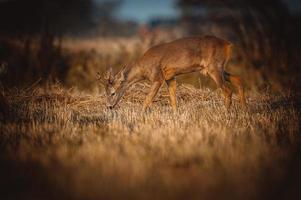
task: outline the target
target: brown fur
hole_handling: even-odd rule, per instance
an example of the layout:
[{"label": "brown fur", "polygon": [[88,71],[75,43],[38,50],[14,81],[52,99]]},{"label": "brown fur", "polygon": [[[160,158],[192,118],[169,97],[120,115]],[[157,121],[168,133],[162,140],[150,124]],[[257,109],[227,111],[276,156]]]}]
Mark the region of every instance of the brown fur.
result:
[{"label": "brown fur", "polygon": [[152,83],[152,87],[143,105],[143,109],[146,110],[151,104],[155,96],[163,83],[167,82],[172,106],[174,111],[176,111],[176,84],[175,77],[178,75],[198,71],[205,75],[209,75],[216,83],[218,87],[222,88],[225,98],[225,104],[228,110],[230,108],[231,102],[232,91],[227,85],[225,81],[227,81],[235,86],[234,87],[238,90],[242,104],[245,108],[245,100],[242,83],[239,77],[231,75],[224,70],[226,64],[231,57],[232,47],[231,49],[232,44],[225,40],[212,36],[205,36],[201,37],[191,37],[179,39],[171,42],[158,45],[151,48],[139,59],[133,64],[126,67],[114,76],[110,75],[105,84],[108,97],[108,102],[109,106],[114,107],[118,102],[128,87],[134,83],[145,79],[150,81]]}]

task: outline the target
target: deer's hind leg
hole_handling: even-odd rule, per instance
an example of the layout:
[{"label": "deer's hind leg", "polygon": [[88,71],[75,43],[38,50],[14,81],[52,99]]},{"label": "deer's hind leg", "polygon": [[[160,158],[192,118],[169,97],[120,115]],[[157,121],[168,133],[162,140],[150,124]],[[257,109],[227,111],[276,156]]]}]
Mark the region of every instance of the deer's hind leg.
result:
[{"label": "deer's hind leg", "polygon": [[166,81],[166,84],[167,82],[170,97],[170,101],[173,111],[176,112],[177,110],[176,92],[176,80],[174,76],[172,79]]},{"label": "deer's hind leg", "polygon": [[231,83],[237,91],[240,99],[241,106],[245,109],[246,109],[246,102],[244,92],[243,84],[241,78],[238,76],[229,74],[228,72],[224,72],[224,74],[225,80]]},{"label": "deer's hind leg", "polygon": [[222,89],[224,96],[224,100],[226,109],[229,110],[230,107],[232,103],[232,91],[229,86],[228,87],[224,80],[223,75],[220,70],[214,70],[209,72],[208,71],[209,76],[214,80],[218,88],[222,88]]}]

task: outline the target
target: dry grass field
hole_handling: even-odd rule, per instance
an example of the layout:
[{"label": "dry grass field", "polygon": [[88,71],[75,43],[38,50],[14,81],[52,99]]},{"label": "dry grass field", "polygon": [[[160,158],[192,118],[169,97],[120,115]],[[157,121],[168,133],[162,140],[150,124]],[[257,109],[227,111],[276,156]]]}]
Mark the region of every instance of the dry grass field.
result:
[{"label": "dry grass field", "polygon": [[73,89],[66,89],[57,84],[45,87],[33,86],[23,90],[11,89],[4,94],[10,110],[9,115],[4,116],[0,130],[0,159],[1,168],[0,181],[0,199],[273,199],[288,199],[300,195],[301,172],[300,143],[300,97],[290,95],[274,95],[267,93],[248,93],[248,111],[242,111],[234,95],[234,105],[228,113],[224,107],[220,90],[196,89],[187,85],[178,86],[179,111],[173,114],[170,107],[166,87],[163,86],[149,113],[141,113],[142,102],[148,90],[148,84],[137,84],[130,89],[116,109],[108,110],[105,106],[105,96],[101,93],[93,95],[80,92]]},{"label": "dry grass field", "polygon": [[[301,199],[301,27],[301,4],[296,0],[156,0],[41,0],[0,0],[0,200],[170,200],[228,199],[233,200]],[[221,89],[217,89],[214,80],[197,72],[177,76],[177,91],[178,111],[174,113],[170,105],[167,86],[163,84],[149,111],[142,113],[142,105],[151,83],[140,82],[130,87],[114,110],[107,108],[107,99],[103,87],[97,79],[97,74],[104,75],[112,68],[114,74],[125,67],[131,67],[151,47],[185,37],[194,37],[211,35],[231,42],[233,51],[224,70],[241,78],[246,92],[247,110],[242,109],[238,101],[238,96],[234,93],[232,107],[228,112],[225,108]],[[185,63],[181,57],[196,63],[200,60],[200,67],[213,66],[223,57],[219,47],[205,43],[161,49],[163,59],[170,60],[172,70]],[[154,63],[159,63],[159,56],[154,53]],[[184,53],[182,57],[177,52],[182,48]],[[156,66],[149,61],[149,67]]]}]

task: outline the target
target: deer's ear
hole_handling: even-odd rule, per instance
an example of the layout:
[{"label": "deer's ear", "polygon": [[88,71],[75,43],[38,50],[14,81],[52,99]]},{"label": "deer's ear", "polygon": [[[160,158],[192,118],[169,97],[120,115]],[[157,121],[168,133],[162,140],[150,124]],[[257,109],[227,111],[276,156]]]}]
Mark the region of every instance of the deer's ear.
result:
[{"label": "deer's ear", "polygon": [[121,82],[125,80],[125,76],[123,70],[120,75],[120,78]]},{"label": "deer's ear", "polygon": [[97,72],[97,77],[96,78],[99,82],[100,80],[100,83],[104,85],[105,84],[105,80],[104,77],[99,73],[101,72]]}]

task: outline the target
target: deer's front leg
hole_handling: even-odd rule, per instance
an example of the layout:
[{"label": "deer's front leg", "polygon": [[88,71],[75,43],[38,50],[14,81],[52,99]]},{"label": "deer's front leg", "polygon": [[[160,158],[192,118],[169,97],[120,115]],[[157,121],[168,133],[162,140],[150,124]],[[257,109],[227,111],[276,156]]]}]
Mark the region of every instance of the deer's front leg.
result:
[{"label": "deer's front leg", "polygon": [[171,79],[165,82],[167,82],[170,97],[170,101],[173,111],[176,112],[177,110],[176,92],[176,80],[177,79],[173,78]]},{"label": "deer's front leg", "polygon": [[162,84],[162,81],[157,81],[155,82],[154,82],[149,93],[146,98],[143,104],[143,111],[144,113],[149,106],[150,108],[151,103],[152,103],[155,96],[160,88]]}]

